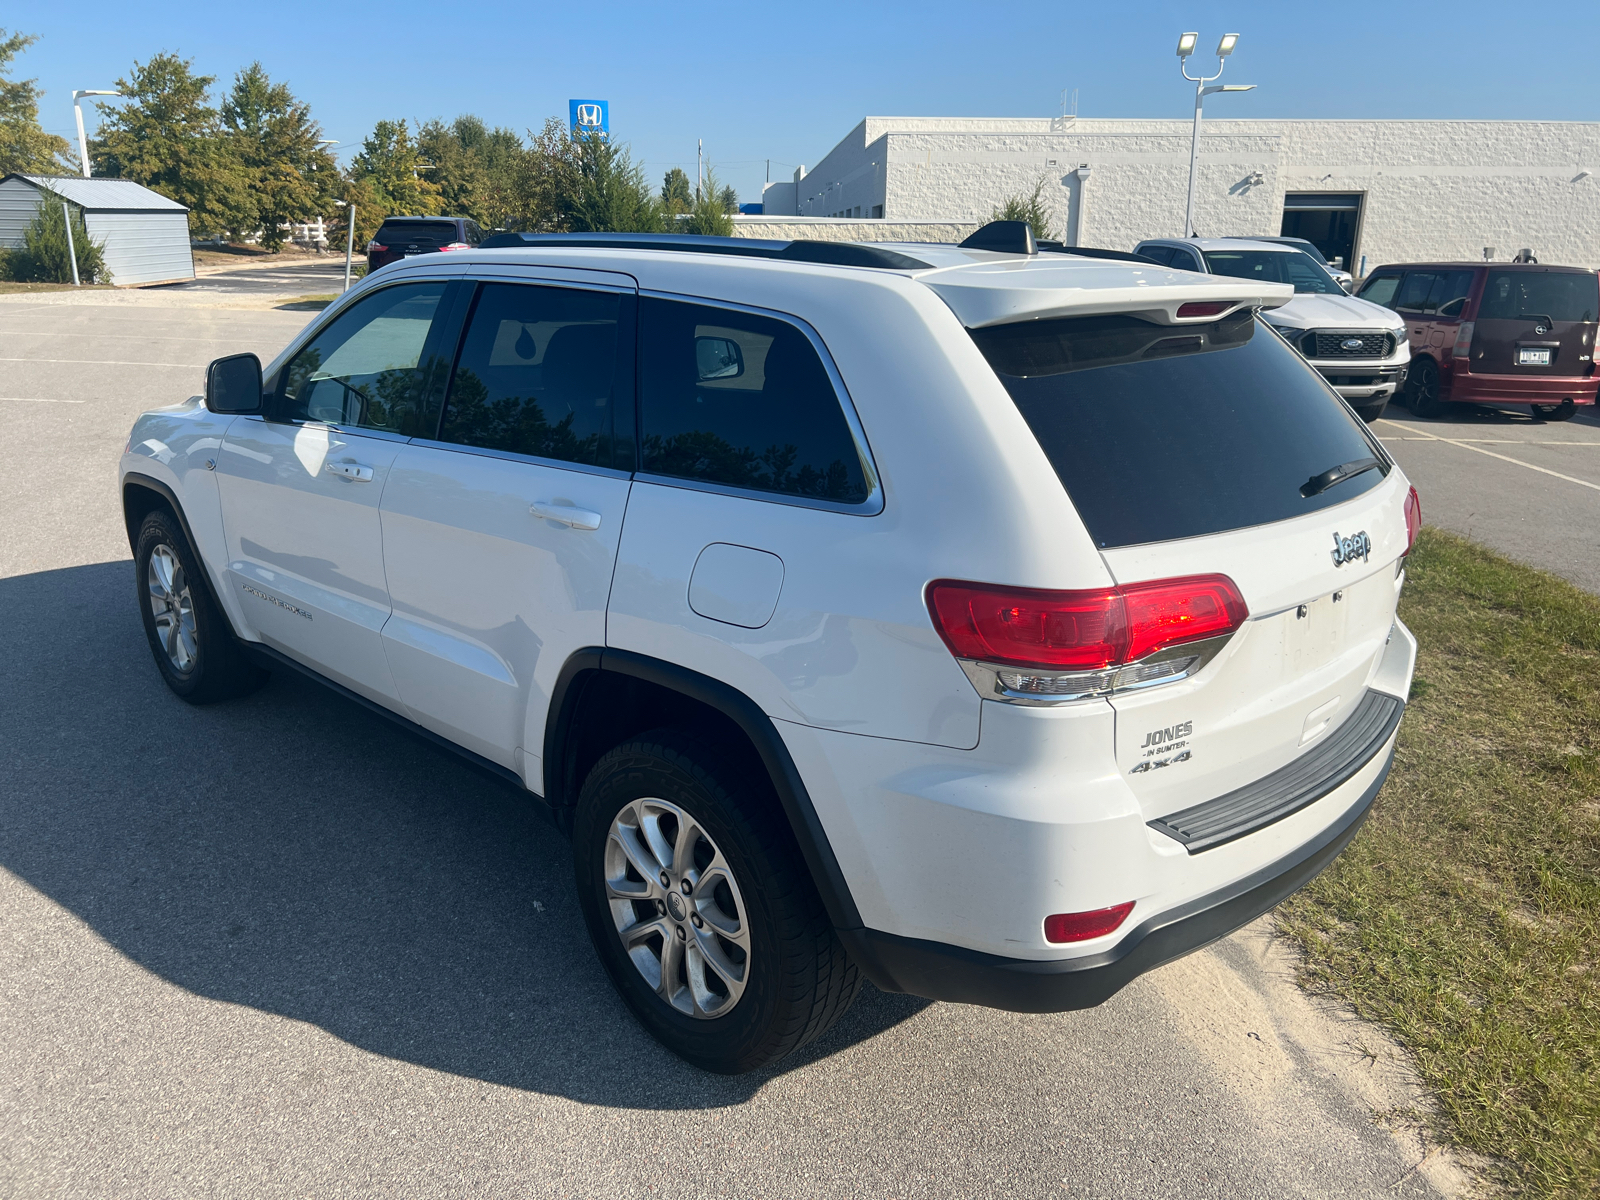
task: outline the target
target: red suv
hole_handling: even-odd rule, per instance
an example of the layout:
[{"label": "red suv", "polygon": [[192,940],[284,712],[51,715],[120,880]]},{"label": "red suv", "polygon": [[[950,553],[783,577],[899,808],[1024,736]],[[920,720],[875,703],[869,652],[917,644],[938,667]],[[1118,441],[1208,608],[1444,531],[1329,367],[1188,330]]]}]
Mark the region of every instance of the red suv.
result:
[{"label": "red suv", "polygon": [[1595,362],[1597,323],[1600,319],[1600,278],[1594,270],[1534,264],[1436,263],[1379,266],[1359,291],[1360,298],[1388,307],[1404,317],[1413,354],[1403,400],[1420,416],[1438,415],[1449,401],[1495,405],[1529,405],[1535,414],[1551,420],[1569,420],[1578,405],[1594,405],[1600,381]]},{"label": "red suv", "polygon": [[388,264],[417,254],[477,248],[483,239],[483,232],[476,222],[464,217],[407,217],[387,217],[369,244],[367,251],[369,273]]}]

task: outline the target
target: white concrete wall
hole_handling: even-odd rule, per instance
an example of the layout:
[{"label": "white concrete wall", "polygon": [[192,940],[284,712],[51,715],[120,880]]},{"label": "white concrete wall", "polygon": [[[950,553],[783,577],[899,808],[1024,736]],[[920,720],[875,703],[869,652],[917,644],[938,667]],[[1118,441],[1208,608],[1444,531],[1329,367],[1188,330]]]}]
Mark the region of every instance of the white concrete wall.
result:
[{"label": "white concrete wall", "polygon": [[[1494,246],[1500,260],[1527,246],[1544,262],[1600,267],[1600,123],[1514,121],[1256,121],[1207,119],[1201,140],[1197,228],[1208,235],[1278,234],[1286,192],[1363,192],[1366,196],[1354,267],[1365,254],[1370,268],[1385,262],[1431,259],[1480,259],[1484,246]],[[1009,196],[1028,193],[1042,177],[1056,235],[1068,234],[1077,185],[1071,171],[1085,162],[1091,167],[1080,244],[1127,250],[1142,238],[1182,234],[1191,128],[1186,120],[885,118],[864,119],[798,185],[797,211],[812,216],[883,203],[885,219],[982,221]],[[1598,173],[1578,180],[1584,168]]]},{"label": "white concrete wall", "polygon": [[980,223],[976,221],[959,222],[835,219],[759,214],[732,217],[734,236],[763,239],[786,240],[804,239],[813,240],[875,242],[960,242],[976,231]]}]

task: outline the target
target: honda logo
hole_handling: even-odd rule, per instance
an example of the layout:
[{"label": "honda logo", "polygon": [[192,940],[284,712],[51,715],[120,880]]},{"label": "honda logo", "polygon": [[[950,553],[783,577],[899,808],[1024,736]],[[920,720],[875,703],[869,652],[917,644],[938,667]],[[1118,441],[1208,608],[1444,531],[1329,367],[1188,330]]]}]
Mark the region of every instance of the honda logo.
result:
[{"label": "honda logo", "polygon": [[598,127],[602,124],[601,107],[597,104],[579,104],[577,108],[577,122],[580,127]]}]

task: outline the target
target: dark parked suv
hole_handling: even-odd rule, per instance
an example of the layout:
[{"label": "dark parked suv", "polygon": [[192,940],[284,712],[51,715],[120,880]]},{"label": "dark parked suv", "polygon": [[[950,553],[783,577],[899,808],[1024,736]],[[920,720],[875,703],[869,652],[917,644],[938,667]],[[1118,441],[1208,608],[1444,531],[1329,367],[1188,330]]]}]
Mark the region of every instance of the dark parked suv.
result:
[{"label": "dark parked suv", "polygon": [[1367,279],[1359,297],[1389,308],[1404,317],[1413,354],[1403,399],[1419,416],[1437,415],[1449,401],[1494,405],[1528,405],[1536,415],[1555,420],[1569,419],[1580,405],[1594,405],[1600,381],[1595,365],[1597,322],[1600,318],[1600,280],[1594,270],[1534,264],[1438,263],[1379,266]]},{"label": "dark parked suv", "polygon": [[477,223],[465,217],[409,217],[387,217],[367,247],[368,268],[369,272],[396,261],[419,254],[477,248],[484,238],[484,233]]}]

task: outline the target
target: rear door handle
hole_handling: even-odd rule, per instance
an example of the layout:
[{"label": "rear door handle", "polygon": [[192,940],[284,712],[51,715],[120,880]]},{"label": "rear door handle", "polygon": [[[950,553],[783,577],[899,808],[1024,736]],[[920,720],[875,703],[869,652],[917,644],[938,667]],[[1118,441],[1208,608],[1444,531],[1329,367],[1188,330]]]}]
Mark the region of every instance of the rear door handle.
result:
[{"label": "rear door handle", "polygon": [[373,469],[369,466],[348,462],[327,462],[324,469],[327,473],[335,475],[352,482],[371,482],[374,476]]},{"label": "rear door handle", "polygon": [[529,506],[533,515],[551,520],[578,529],[589,531],[597,530],[601,524],[601,514],[569,505],[546,502],[535,502]]}]

